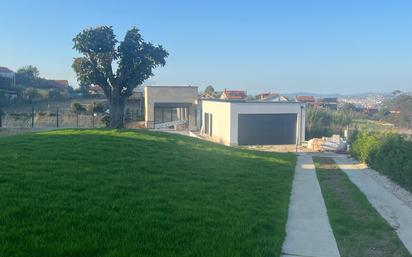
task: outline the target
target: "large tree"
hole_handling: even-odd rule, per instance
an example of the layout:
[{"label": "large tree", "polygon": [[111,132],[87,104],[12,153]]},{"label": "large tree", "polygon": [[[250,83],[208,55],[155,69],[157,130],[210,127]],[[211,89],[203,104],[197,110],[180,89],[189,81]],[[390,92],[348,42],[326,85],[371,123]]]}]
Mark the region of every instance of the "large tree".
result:
[{"label": "large tree", "polygon": [[[156,46],[151,43],[145,42],[136,27],[129,30],[126,34],[123,42],[118,42],[111,26],[102,26],[94,28],[89,28],[84,30],[73,39],[75,49],[84,56],[76,58],[72,66],[76,73],[78,79],[81,83],[94,84],[100,86],[103,90],[105,95],[109,101],[110,109],[110,128],[119,128],[123,127],[124,113],[125,103],[128,97],[132,95],[133,89],[142,84],[145,80],[154,75],[152,70],[159,66],[164,66],[168,53],[161,45]],[[112,65],[116,62],[117,70],[114,73]]]}]

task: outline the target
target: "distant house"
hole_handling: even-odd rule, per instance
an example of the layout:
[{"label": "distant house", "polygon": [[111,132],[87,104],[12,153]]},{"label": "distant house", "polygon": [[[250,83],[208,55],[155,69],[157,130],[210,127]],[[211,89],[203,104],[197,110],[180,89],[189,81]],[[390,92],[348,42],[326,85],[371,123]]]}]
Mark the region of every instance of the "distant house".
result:
[{"label": "distant house", "polygon": [[11,70],[6,67],[1,67],[0,65],[0,77],[3,77],[13,79],[15,76],[15,72]]},{"label": "distant house", "polygon": [[289,100],[285,97],[277,93],[263,93],[256,96],[256,100],[263,101],[281,102],[285,102]]},{"label": "distant house", "polygon": [[247,95],[245,91],[237,90],[227,90],[225,89],[220,97],[220,99],[227,100],[243,100],[247,99]]},{"label": "distant house", "polygon": [[314,105],[316,101],[314,97],[312,96],[296,96],[295,99],[298,102],[303,102],[308,104],[309,105]]},{"label": "distant house", "polygon": [[46,82],[47,86],[51,88],[62,89],[67,89],[69,86],[69,82],[66,80],[47,80]]},{"label": "distant house", "polygon": [[319,99],[317,104],[322,107],[327,108],[334,110],[337,110],[338,104],[338,99],[336,98],[323,98]]}]

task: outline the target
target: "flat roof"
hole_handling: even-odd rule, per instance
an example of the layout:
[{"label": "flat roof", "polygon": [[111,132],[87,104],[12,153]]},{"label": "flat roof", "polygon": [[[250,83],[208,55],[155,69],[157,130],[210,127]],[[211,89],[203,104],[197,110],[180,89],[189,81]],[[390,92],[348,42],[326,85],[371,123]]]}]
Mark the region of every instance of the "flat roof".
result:
[{"label": "flat roof", "polygon": [[218,99],[199,99],[202,101],[220,102],[225,103],[239,103],[239,104],[243,103],[248,104],[252,103],[263,104],[297,104],[301,105],[306,103],[302,102],[298,102],[280,101],[271,101],[253,100],[236,100]]}]

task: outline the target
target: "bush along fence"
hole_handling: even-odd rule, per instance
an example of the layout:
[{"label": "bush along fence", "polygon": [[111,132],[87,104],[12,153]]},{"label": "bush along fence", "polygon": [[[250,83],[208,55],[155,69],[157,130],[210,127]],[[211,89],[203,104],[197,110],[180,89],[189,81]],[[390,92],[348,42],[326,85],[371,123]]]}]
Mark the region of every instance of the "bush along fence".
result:
[{"label": "bush along fence", "polygon": [[399,134],[389,133],[375,133],[364,131],[356,132],[351,136],[351,154],[360,161],[366,163],[371,167],[396,182],[407,190],[412,192],[412,142],[407,140]]}]

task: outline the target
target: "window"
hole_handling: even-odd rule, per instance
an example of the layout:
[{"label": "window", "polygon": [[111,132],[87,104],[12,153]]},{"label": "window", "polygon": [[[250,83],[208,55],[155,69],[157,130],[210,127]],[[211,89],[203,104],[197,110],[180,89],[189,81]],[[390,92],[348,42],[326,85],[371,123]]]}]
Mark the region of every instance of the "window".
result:
[{"label": "window", "polygon": [[209,135],[209,113],[205,113],[204,116],[204,133],[208,135]]},{"label": "window", "polygon": [[209,127],[210,127],[209,130],[209,136],[212,136],[213,128],[213,116],[214,115],[210,114],[210,120],[209,124],[210,122]]}]

